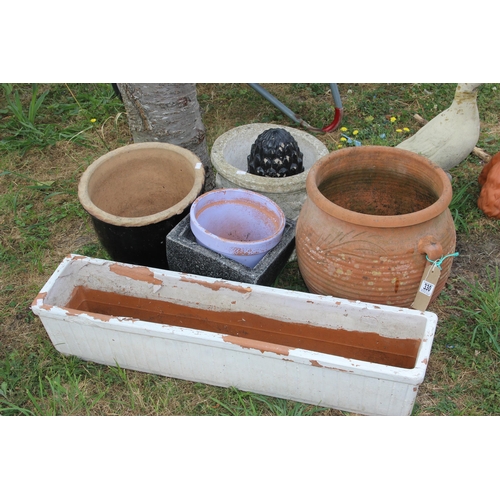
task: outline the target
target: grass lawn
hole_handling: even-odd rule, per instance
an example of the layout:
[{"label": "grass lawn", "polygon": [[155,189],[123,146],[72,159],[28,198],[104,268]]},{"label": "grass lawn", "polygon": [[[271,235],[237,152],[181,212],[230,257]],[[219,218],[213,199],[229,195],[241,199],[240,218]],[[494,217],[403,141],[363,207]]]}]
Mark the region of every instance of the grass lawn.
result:
[{"label": "grass lawn", "polygon": [[[228,389],[103,366],[58,354],[40,322],[29,309],[34,297],[63,258],[69,253],[108,258],[77,198],[78,180],[87,167],[106,152],[132,142],[124,108],[109,84],[70,84],[0,85],[0,415],[297,415],[336,416],[344,412]],[[454,196],[450,207],[457,229],[457,256],[445,289],[430,309],[438,315],[439,321],[426,377],[418,392],[413,414],[421,416],[460,415],[498,415],[500,411],[500,221],[486,218],[476,205],[479,194],[477,179],[485,162],[473,153],[452,171]],[[456,84],[347,84],[338,84],[344,107],[343,129],[315,136],[332,151],[342,147],[354,147],[341,136],[354,137],[364,145],[376,144],[394,146],[419,129],[415,113],[429,120],[452,104]],[[245,84],[198,84],[198,98],[203,114],[209,149],[217,137],[233,127],[254,122],[293,126],[297,125]],[[332,100],[328,84],[266,84],[266,88],[311,125],[322,128],[333,120]],[[478,102],[482,131],[477,146],[491,156],[500,150],[500,84],[488,83],[479,87]],[[306,291],[296,263],[288,263],[274,286]]]}]

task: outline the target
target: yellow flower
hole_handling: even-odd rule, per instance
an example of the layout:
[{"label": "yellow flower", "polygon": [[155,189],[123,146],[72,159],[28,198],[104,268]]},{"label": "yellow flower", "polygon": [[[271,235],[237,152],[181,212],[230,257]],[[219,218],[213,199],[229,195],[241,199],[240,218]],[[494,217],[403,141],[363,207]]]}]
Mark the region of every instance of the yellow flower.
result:
[{"label": "yellow flower", "polygon": [[337,147],[337,149],[340,149],[344,146],[342,144],[338,144]]},{"label": "yellow flower", "polygon": [[340,131],[345,132],[347,132],[348,129],[345,127],[341,127]]},{"label": "yellow flower", "polygon": [[390,120],[392,123],[396,121],[397,120],[396,117],[392,116],[390,119]]},{"label": "yellow flower", "polygon": [[396,129],[397,134],[398,133],[402,133],[404,131],[401,129]]},{"label": "yellow flower", "polygon": [[355,130],[352,132],[355,137],[359,132],[358,130],[357,130]]},{"label": "yellow flower", "polygon": [[95,123],[97,121],[95,120],[97,119],[94,118],[90,119],[91,124],[92,123]]},{"label": "yellow flower", "polygon": [[403,130],[406,132],[410,132],[410,129],[408,127],[404,127]]},{"label": "yellow flower", "polygon": [[340,139],[343,143],[344,142],[348,140],[344,137],[340,137],[342,138]]}]

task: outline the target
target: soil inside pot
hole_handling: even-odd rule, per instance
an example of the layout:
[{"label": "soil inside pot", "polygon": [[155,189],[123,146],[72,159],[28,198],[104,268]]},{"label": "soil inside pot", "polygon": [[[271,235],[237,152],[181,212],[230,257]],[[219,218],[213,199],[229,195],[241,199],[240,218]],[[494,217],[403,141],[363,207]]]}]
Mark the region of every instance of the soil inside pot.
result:
[{"label": "soil inside pot", "polygon": [[181,165],[185,162],[185,167],[175,170],[168,167],[168,161],[149,158],[145,154],[143,158],[135,158],[125,162],[117,168],[104,168],[94,174],[89,185],[89,195],[94,204],[102,210],[110,214],[121,217],[141,217],[155,214],[168,209],[178,203],[187,196],[191,189],[194,181],[194,176],[186,160],[180,158],[176,161]]},{"label": "soil inside pot", "polygon": [[[73,310],[101,315],[133,318],[145,321],[207,331],[294,348],[298,348],[360,360],[410,369],[414,367],[421,341],[417,339],[402,339],[385,337],[373,332],[351,331],[314,326],[304,323],[292,323],[265,317],[242,311],[215,311],[208,308],[196,308],[161,300],[141,298],[80,287],[76,287],[66,307]],[[231,341],[229,336],[226,341]]]},{"label": "soil inside pot", "polygon": [[437,201],[439,197],[430,187],[416,178],[396,171],[381,169],[354,169],[336,174],[333,174],[321,182],[317,189],[330,201],[341,207],[351,211],[369,215],[390,216],[407,214],[423,210]]}]

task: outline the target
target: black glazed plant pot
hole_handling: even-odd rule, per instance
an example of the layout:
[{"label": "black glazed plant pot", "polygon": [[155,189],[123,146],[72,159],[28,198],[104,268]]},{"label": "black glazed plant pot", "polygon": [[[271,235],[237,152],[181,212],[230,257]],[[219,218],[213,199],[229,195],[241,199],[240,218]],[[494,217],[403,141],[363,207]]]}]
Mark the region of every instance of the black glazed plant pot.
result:
[{"label": "black glazed plant pot", "polygon": [[133,264],[168,269],[165,246],[166,235],[188,214],[192,203],[202,191],[204,180],[204,169],[198,157],[186,149],[166,143],[138,143],[114,150],[101,157],[89,166],[80,179],[78,193],[80,202],[90,216],[98,238],[113,260]]},{"label": "black glazed plant pot", "polygon": [[166,256],[165,237],[189,212],[189,206],[185,211],[166,220],[153,224],[137,227],[132,227],[116,226],[102,221],[92,216],[91,217],[94,229],[102,245],[108,252],[112,260],[131,264],[142,265],[164,269],[169,269],[168,262]]}]

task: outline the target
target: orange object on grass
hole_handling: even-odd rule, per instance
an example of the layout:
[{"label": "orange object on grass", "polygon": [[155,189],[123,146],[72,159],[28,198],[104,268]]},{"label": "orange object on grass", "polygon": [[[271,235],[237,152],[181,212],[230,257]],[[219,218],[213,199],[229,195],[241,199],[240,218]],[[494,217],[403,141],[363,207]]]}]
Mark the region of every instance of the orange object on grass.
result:
[{"label": "orange object on grass", "polygon": [[477,205],[488,217],[500,219],[500,153],[498,151],[484,167],[479,176],[478,181],[482,188],[478,200]]}]

